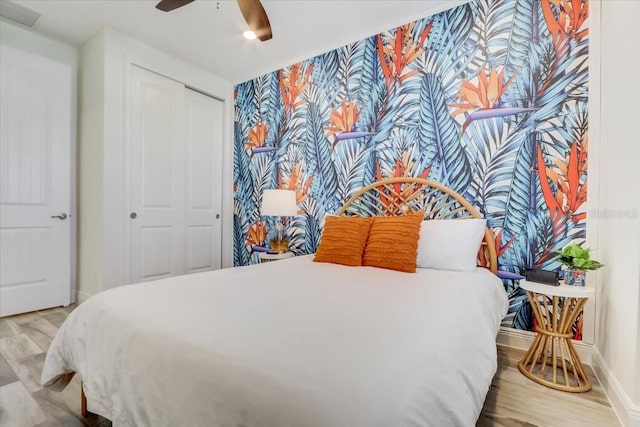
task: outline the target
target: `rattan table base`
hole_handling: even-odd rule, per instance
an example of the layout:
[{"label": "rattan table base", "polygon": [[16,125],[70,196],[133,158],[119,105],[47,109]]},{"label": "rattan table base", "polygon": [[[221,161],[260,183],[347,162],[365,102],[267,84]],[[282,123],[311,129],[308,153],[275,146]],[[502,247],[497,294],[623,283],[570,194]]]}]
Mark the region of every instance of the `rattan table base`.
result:
[{"label": "rattan table base", "polygon": [[532,307],[537,324],[537,332],[534,340],[526,354],[518,364],[519,371],[530,379],[538,383],[558,390],[572,392],[584,392],[590,390],[592,386],[583,366],[571,342],[572,333],[571,327],[582,310],[588,298],[551,296],[527,290],[527,295]]}]

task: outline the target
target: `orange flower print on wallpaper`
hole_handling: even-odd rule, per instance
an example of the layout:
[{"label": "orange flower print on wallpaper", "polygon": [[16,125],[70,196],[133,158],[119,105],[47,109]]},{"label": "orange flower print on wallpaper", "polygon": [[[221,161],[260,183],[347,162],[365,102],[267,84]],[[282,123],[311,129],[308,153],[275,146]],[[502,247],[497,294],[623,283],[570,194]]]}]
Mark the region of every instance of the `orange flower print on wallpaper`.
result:
[{"label": "orange flower print on wallpaper", "polygon": [[340,140],[360,138],[375,134],[375,132],[361,131],[356,131],[355,126],[360,114],[357,108],[357,100],[352,101],[344,101],[339,109],[335,109],[331,112],[330,119],[331,126],[325,127],[327,137],[333,136],[332,149]]},{"label": "orange flower print on wallpaper", "polygon": [[587,141],[586,136],[583,142],[574,141],[568,154],[565,159],[554,159],[554,167],[547,167],[544,162],[543,150],[538,146],[538,170],[543,194],[551,215],[552,221],[559,222],[561,217],[565,215],[574,222],[578,222],[586,218],[586,213],[578,211],[587,198]]},{"label": "orange flower print on wallpaper", "polygon": [[508,116],[533,110],[535,108],[511,107],[500,107],[499,102],[501,97],[506,91],[516,75],[515,73],[505,83],[504,76],[504,67],[498,72],[495,68],[491,69],[488,73],[481,69],[476,78],[476,85],[462,78],[462,84],[458,89],[459,94],[458,98],[464,102],[449,104],[449,106],[458,108],[451,114],[455,116],[459,114],[470,112],[462,126],[462,133],[474,120]]},{"label": "orange flower print on wallpaper", "polygon": [[[297,254],[313,253],[319,241],[325,216],[336,213],[345,201],[363,187],[383,178],[402,176],[427,177],[457,191],[481,213],[494,231],[500,268],[506,278],[532,267],[556,270],[560,268],[555,252],[571,242],[583,243],[586,233],[589,51],[588,0],[472,0],[462,5],[394,28],[237,85],[235,89],[234,168],[234,263],[239,266],[258,262],[259,233],[272,227],[274,218],[260,216],[260,200],[264,189],[281,188],[295,190],[299,211],[285,223],[291,250]],[[511,303],[503,326],[532,330],[534,319],[525,293],[514,280],[503,280]],[[395,197],[390,190],[380,201],[392,207]]]},{"label": "orange flower print on wallpaper", "polygon": [[249,135],[249,142],[246,144],[248,149],[258,148],[263,146],[267,135],[267,130],[265,122],[258,122],[255,127],[250,130]]},{"label": "orange flower print on wallpaper", "polygon": [[588,35],[588,30],[585,25],[588,17],[589,6],[588,2],[581,0],[541,0],[541,5],[545,21],[550,32],[553,40],[556,45],[560,42],[568,38],[572,38],[579,41]]},{"label": "orange flower print on wallpaper", "polygon": [[[302,164],[296,163],[288,177],[278,176],[278,188],[282,189],[291,190],[296,193],[296,202],[298,205],[302,204],[307,200],[310,188],[313,182],[313,177],[308,177],[305,182],[302,170]],[[303,211],[299,211],[301,214]]]},{"label": "orange flower print on wallpaper", "polygon": [[303,100],[299,99],[301,93],[305,90],[309,83],[310,76],[313,69],[313,63],[303,72],[303,63],[293,64],[288,72],[281,70],[279,73],[279,78],[281,95],[284,106],[289,111],[303,104]]},{"label": "orange flower print on wallpaper", "polygon": [[394,35],[385,37],[382,35],[377,35],[378,47],[378,53],[380,58],[381,68],[386,80],[389,85],[395,81],[402,83],[404,81],[418,73],[417,69],[410,70],[405,72],[405,69],[424,52],[424,45],[433,24],[429,23],[420,33],[418,40],[414,40],[414,31],[416,26],[416,22],[411,23],[397,28]]},{"label": "orange flower print on wallpaper", "polygon": [[[327,131],[326,136],[328,137],[345,132],[349,132],[353,130],[355,124],[359,116],[357,109],[357,100],[352,101],[344,101],[339,109],[335,109],[331,112],[330,119],[331,125],[325,128]],[[334,140],[334,147],[337,140]]]},{"label": "orange flower print on wallpaper", "polygon": [[483,69],[480,70],[476,79],[478,83],[474,84],[462,78],[462,86],[458,88],[459,98],[464,102],[456,104],[450,104],[450,106],[458,108],[451,115],[455,115],[478,109],[489,109],[494,107],[512,82],[515,74],[506,82],[504,76],[504,67],[501,67],[500,71],[494,68],[487,72]]},{"label": "orange flower print on wallpaper", "polygon": [[254,224],[250,226],[248,232],[248,236],[246,239],[246,244],[251,247],[257,246],[260,247],[264,246],[267,234],[266,223],[259,221]]},{"label": "orange flower print on wallpaper", "polygon": [[245,145],[246,149],[249,151],[251,156],[256,155],[254,154],[264,153],[276,150],[275,147],[265,147],[265,141],[267,137],[267,131],[266,124],[262,122],[258,122],[249,132],[249,141]]}]

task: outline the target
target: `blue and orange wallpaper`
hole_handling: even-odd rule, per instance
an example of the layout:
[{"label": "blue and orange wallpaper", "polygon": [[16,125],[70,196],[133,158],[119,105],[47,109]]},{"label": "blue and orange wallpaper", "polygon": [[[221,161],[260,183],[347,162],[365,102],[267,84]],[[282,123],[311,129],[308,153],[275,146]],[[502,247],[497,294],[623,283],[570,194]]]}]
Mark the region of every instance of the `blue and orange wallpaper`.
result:
[{"label": "blue and orange wallpaper", "polygon": [[[264,249],[267,234],[274,228],[273,218],[259,216],[262,190],[273,188],[295,189],[300,213],[286,223],[292,250],[298,254],[313,253],[319,241],[326,214],[335,213],[346,200],[360,188],[382,178],[398,176],[421,176],[443,183],[466,197],[486,218],[495,232],[501,270],[517,272],[524,267],[559,269],[554,252],[573,241],[585,240],[586,213],[588,130],[588,2],[584,0],[478,0],[390,30],[235,86],[234,170],[234,265],[257,263],[256,250]],[[532,330],[533,318],[526,296],[516,282],[504,281],[512,303],[503,326]]]}]

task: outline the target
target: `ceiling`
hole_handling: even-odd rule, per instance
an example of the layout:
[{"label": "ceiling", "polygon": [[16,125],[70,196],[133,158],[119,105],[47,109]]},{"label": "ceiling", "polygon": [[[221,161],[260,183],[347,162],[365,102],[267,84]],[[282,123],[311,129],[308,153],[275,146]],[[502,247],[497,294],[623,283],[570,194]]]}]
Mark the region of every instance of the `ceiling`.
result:
[{"label": "ceiling", "polygon": [[166,13],[155,9],[156,0],[10,0],[41,14],[32,31],[75,46],[81,45],[105,26],[115,29],[215,74],[233,83],[238,83],[394,27],[441,11],[469,1],[461,0],[262,0],[273,30],[273,39],[265,42],[244,40],[242,33],[247,28],[235,0],[197,0],[179,9]]}]

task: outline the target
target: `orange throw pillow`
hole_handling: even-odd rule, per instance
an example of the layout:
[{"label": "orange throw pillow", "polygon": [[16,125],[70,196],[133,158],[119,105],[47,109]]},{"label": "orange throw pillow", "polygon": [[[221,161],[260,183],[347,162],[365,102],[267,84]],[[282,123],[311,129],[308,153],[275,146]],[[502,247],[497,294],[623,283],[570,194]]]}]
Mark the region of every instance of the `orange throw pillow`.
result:
[{"label": "orange throw pillow", "polygon": [[420,229],[424,217],[422,213],[411,213],[403,216],[375,217],[371,226],[363,259],[363,265],[408,272],[416,272],[417,251]]},{"label": "orange throw pillow", "polygon": [[325,219],[325,226],[315,255],[313,261],[341,264],[351,266],[362,266],[362,258],[366,243],[372,219],[363,217],[327,216]]}]

